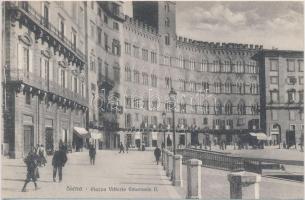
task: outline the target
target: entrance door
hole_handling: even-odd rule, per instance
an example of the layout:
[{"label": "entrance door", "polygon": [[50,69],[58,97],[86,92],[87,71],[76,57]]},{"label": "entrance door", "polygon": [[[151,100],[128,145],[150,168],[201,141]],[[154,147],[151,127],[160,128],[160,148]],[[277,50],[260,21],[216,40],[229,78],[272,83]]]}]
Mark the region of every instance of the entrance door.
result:
[{"label": "entrance door", "polygon": [[52,155],[54,151],[54,143],[53,132],[53,128],[46,128],[45,131],[45,142],[46,146],[45,146],[47,154],[50,155]]},{"label": "entrance door", "polygon": [[199,143],[198,137],[198,133],[196,132],[192,132],[191,135],[191,145],[198,145]]},{"label": "entrance door", "polygon": [[24,126],[24,154],[27,155],[30,151],[33,146],[34,148],[34,137],[33,126]]},{"label": "entrance door", "polygon": [[288,147],[289,148],[294,145],[296,144],[295,135],[295,131],[293,130],[287,130],[286,135],[286,139]]}]

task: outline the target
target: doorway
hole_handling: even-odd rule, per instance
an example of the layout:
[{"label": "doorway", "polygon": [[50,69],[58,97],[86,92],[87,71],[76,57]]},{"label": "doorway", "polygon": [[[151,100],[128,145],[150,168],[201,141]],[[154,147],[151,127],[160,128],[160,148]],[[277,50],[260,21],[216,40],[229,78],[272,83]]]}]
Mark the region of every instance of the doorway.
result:
[{"label": "doorway", "polygon": [[54,151],[54,143],[53,128],[49,128],[49,127],[45,129],[45,146],[47,155],[52,155]]},{"label": "doorway", "polygon": [[30,151],[33,146],[34,148],[34,131],[33,126],[29,126],[28,125],[24,126],[24,155],[27,155]]}]

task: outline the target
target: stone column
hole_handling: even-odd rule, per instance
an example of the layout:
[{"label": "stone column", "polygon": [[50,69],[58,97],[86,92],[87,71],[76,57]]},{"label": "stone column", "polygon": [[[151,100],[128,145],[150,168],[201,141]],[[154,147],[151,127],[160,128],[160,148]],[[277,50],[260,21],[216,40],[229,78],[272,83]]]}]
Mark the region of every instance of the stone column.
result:
[{"label": "stone column", "polygon": [[230,199],[259,199],[259,183],[261,180],[261,176],[257,174],[248,172],[236,172],[238,173],[234,173],[228,174],[228,180],[230,183]]},{"label": "stone column", "polygon": [[180,155],[174,155],[175,168],[173,174],[174,172],[174,177],[173,184],[174,186],[178,186],[182,187],[183,186],[182,177],[182,156]]},{"label": "stone column", "polygon": [[172,152],[168,152],[167,155],[167,168],[166,175],[169,177],[171,177],[173,168],[173,154]]},{"label": "stone column", "polygon": [[187,194],[186,198],[189,199],[200,199],[201,197],[201,169],[202,161],[195,159],[191,159],[187,161]]}]

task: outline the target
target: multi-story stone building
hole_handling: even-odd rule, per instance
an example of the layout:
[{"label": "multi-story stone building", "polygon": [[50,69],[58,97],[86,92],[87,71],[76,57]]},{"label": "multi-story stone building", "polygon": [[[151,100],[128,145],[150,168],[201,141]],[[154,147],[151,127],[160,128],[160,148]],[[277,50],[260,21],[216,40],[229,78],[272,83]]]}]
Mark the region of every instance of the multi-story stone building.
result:
[{"label": "multi-story stone building", "polygon": [[31,145],[39,143],[55,147],[60,139],[77,149],[84,145],[84,137],[88,130],[93,141],[101,148],[116,148],[120,142],[137,147],[143,144],[150,147],[160,145],[163,141],[167,145],[171,144],[173,139],[172,130],[173,119],[169,99],[169,91],[173,88],[177,93],[175,112],[176,144],[182,145],[203,143],[207,135],[212,140],[225,140],[229,143],[240,135],[265,128],[260,114],[261,100],[259,88],[264,87],[260,81],[260,75],[263,70],[256,57],[263,50],[261,45],[209,42],[198,41],[176,36],[176,2],[133,2],[133,18],[124,15],[122,9],[123,2],[5,2],[5,33],[6,49],[3,53],[6,63],[6,76],[5,87],[6,91],[5,118],[6,122],[4,140],[4,146],[9,145],[10,152],[18,157],[27,152]]},{"label": "multi-story stone building", "polygon": [[87,133],[86,129],[86,116],[88,104],[86,88],[87,83],[85,49],[84,2],[5,2],[5,25],[5,48],[2,55],[5,60],[5,120],[3,144],[3,149],[12,156],[17,158],[25,155],[35,144],[45,144],[48,152],[58,148],[59,139],[69,146],[77,144],[78,138]]},{"label": "multi-story stone building", "polygon": [[263,122],[262,127],[271,138],[274,143],[281,143],[286,144],[289,146],[297,144],[298,145],[303,140],[304,128],[304,112],[303,108],[304,100],[304,84],[303,80],[304,78],[303,74],[304,66],[303,61],[304,53],[300,51],[272,50],[264,50],[257,54],[257,59],[262,70],[261,73],[261,100],[262,104],[261,111],[261,118]]}]

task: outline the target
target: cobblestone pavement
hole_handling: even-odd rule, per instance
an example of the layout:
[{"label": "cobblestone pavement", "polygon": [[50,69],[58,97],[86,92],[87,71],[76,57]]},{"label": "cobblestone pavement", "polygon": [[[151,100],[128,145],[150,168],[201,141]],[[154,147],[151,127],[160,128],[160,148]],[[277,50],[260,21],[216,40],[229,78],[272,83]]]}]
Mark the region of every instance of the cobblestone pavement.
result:
[{"label": "cobblestone pavement", "polygon": [[[304,183],[301,183],[270,178],[262,177],[262,180],[260,184],[260,198],[265,199],[304,199]],[[202,175],[201,179],[202,183],[202,188],[201,190],[203,199],[228,199],[230,195],[230,187],[227,178],[228,171],[219,170],[202,167],[201,170]],[[187,196],[186,195],[186,190],[187,186],[186,177],[187,169],[186,165],[183,165],[183,184],[184,184],[182,188],[176,188],[178,193],[183,197]]]},{"label": "cobblestone pavement", "polygon": [[[64,197],[75,198],[93,197],[108,198],[120,198],[124,197],[133,198],[179,198],[178,194],[166,176],[161,166],[155,163],[152,151],[141,152],[137,151],[131,151],[127,154],[120,154],[116,151],[97,151],[96,165],[90,166],[88,152],[74,153],[68,155],[68,161],[63,170],[63,181],[54,183],[52,179],[52,174],[51,157],[48,157],[48,162],[46,167],[40,168],[40,180],[37,182],[40,189],[35,191],[33,183],[29,183],[27,187],[27,193],[20,192],[26,176],[26,170],[25,165],[21,159],[3,159],[2,170],[2,197],[21,198],[19,197],[52,198]],[[116,191],[110,191],[111,187]]]}]

